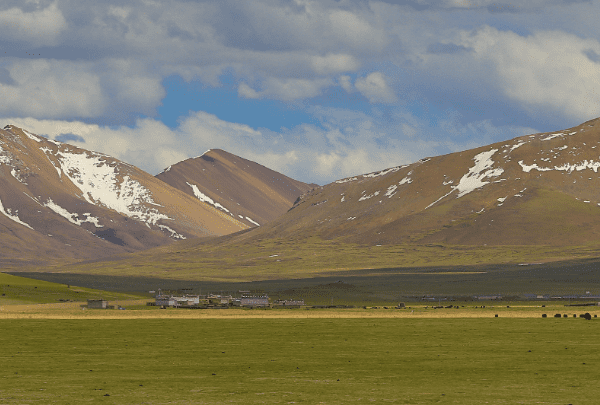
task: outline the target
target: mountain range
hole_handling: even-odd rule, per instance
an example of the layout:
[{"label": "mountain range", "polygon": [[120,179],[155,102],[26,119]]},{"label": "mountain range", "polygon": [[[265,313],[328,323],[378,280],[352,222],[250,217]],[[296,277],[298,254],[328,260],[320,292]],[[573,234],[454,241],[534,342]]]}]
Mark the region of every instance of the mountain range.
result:
[{"label": "mountain range", "polygon": [[[332,259],[318,264],[312,257],[319,246],[337,246],[329,250],[338,268],[358,268],[365,265],[351,253],[360,247],[401,247],[391,260],[395,266],[407,266],[407,251],[436,246],[436,252],[452,247],[461,263],[469,262],[469,249],[485,249],[493,263],[514,262],[520,251],[528,250],[533,261],[556,260],[570,256],[573,250],[586,257],[598,256],[597,242],[600,230],[600,119],[594,119],[569,129],[523,136],[465,151],[420,160],[414,163],[341,179],[323,186],[301,183],[224,151],[214,150],[172,166],[147,182],[157,181],[181,205],[179,198],[211,211],[212,229],[191,220],[180,221],[181,211],[165,213],[170,219],[140,221],[141,214],[125,216],[113,208],[109,215],[121,214],[132,223],[141,223],[155,239],[148,238],[145,246],[116,245],[129,251],[160,245],[163,240],[188,239],[120,257],[120,269],[149,256],[167,271],[188,262],[190,271],[202,272],[204,268],[229,268],[235,272],[265,266],[266,260],[285,262],[284,254],[273,249],[282,243],[288,243],[287,255],[295,253],[293,269],[330,269]],[[22,130],[11,127],[3,132],[3,138],[18,137],[30,147],[36,142],[43,158],[55,162],[49,168],[59,173],[70,173],[66,151],[94,156],[95,161],[113,162],[112,158],[83,151],[66,144],[58,145]],[[2,193],[0,200],[6,203],[4,224],[20,225],[20,232],[34,232],[18,222],[34,223],[34,216]],[[74,179],[69,186],[75,200],[104,209],[110,208],[92,194],[86,198],[75,174],[64,174],[63,180]],[[77,211],[75,205],[68,208],[88,233],[99,232],[92,221],[100,214],[90,208]],[[0,160],[5,178],[20,188],[31,181],[10,165]],[[61,208],[67,204],[49,194],[44,198],[32,190],[19,201],[32,201],[32,206],[48,208],[50,196]],[[119,176],[135,179],[132,166],[114,160],[113,166],[125,171]],[[152,194],[154,204],[144,202],[141,207],[158,210],[163,200]],[[123,231],[126,223],[116,230],[137,241],[136,232]],[[113,258],[107,260],[94,271],[114,266]],[[252,192],[243,190],[240,185],[252,185]],[[91,248],[88,256],[100,257]],[[250,259],[241,252],[255,252]],[[45,153],[50,144],[58,148]],[[373,263],[380,256],[370,253]],[[252,203],[244,202],[248,195]]]},{"label": "mountain range", "polygon": [[297,197],[312,186],[288,178],[262,166],[219,150],[209,151],[201,156],[174,165],[155,177],[134,166],[104,154],[90,151],[33,134],[24,129],[8,125],[0,133],[0,265],[47,264],[88,260],[150,248],[189,238],[223,235],[257,226],[286,211]]}]

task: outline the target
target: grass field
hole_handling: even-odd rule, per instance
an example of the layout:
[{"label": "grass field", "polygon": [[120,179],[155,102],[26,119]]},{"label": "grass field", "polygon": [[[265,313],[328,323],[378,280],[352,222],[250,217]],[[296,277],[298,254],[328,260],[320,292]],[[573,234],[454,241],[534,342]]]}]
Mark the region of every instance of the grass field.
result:
[{"label": "grass field", "polygon": [[523,263],[583,260],[600,257],[600,246],[593,240],[589,245],[568,247],[527,245],[517,246],[470,246],[438,244],[369,246],[312,237],[300,242],[292,239],[272,239],[247,243],[228,243],[232,235],[199,243],[195,238],[117,258],[52,267],[36,267],[13,269],[19,271],[48,271],[68,273],[97,274],[116,276],[141,276],[172,279],[223,282],[246,282],[258,280],[280,280],[350,274],[354,271],[378,269],[398,269],[408,271],[419,271],[423,269],[452,267],[454,270],[490,266],[517,265]]},{"label": "grass field", "polygon": [[0,305],[21,304],[51,303],[69,301],[85,301],[88,299],[102,299],[121,300],[141,298],[140,294],[129,294],[104,291],[82,287],[68,285],[22,277],[0,273]]},{"label": "grass field", "polygon": [[332,272],[315,277],[308,277],[301,272],[297,278],[287,278],[275,280],[237,281],[214,281],[200,269],[188,279],[177,279],[177,274],[165,274],[174,277],[158,278],[146,275],[144,267],[138,268],[138,276],[58,273],[14,273],[63,284],[78,285],[101,290],[134,292],[140,294],[160,288],[167,291],[190,287],[197,293],[217,292],[223,291],[235,293],[240,290],[264,291],[274,298],[302,298],[312,305],[330,304],[333,298],[335,304],[374,305],[387,305],[427,295],[468,298],[477,295],[498,294],[508,297],[526,294],[575,295],[600,295],[600,259],[586,259],[551,263],[523,265],[492,265],[403,268],[377,268]]},{"label": "grass field", "polygon": [[600,353],[597,332],[599,321],[578,319],[505,319],[501,318],[413,319],[231,319],[1,320],[3,348],[0,352],[0,404],[72,404],[93,403],[116,404],[211,404],[274,403],[338,404],[345,403],[452,404],[591,404],[597,402]]}]

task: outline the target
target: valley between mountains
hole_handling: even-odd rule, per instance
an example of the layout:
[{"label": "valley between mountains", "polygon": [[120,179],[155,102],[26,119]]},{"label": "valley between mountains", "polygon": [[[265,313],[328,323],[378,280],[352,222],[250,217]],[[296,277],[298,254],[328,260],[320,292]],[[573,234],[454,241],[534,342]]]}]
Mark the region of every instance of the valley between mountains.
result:
[{"label": "valley between mountains", "polygon": [[[0,171],[2,212],[0,216],[3,266],[18,270],[156,277],[193,280],[242,281],[287,279],[389,271],[476,272],[496,266],[519,267],[549,262],[594,262],[600,255],[600,118],[572,128],[548,133],[532,134],[462,152],[422,159],[417,162],[338,180],[323,186],[302,183],[219,149],[171,166],[155,177],[108,156],[54,142],[13,126],[1,131]],[[48,265],[41,266],[38,251],[48,257]]]}]

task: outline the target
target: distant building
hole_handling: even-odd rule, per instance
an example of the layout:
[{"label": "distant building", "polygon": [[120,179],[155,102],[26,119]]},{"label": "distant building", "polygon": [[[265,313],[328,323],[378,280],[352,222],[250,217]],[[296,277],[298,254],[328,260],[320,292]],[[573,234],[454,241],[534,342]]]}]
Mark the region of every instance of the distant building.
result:
[{"label": "distant building", "polygon": [[233,301],[233,297],[230,295],[221,295],[209,294],[207,297],[209,303],[214,304],[218,304],[225,305],[230,303]]},{"label": "distant building", "polygon": [[299,300],[278,300],[274,302],[274,305],[278,306],[289,307],[297,307],[304,306],[305,304],[303,299]]},{"label": "distant building", "polygon": [[155,298],[155,304],[156,306],[175,307],[177,306],[177,301],[174,297],[167,295],[157,295]]},{"label": "distant building", "polygon": [[87,302],[87,308],[92,309],[109,309],[110,307],[107,300],[105,300],[99,299],[101,300],[88,299]]},{"label": "distant building", "polygon": [[503,296],[499,295],[480,295],[482,296],[477,296],[476,299],[481,300],[501,300]]},{"label": "distant building", "polygon": [[244,307],[265,307],[269,306],[269,297],[267,296],[243,296],[240,301],[240,305]]},{"label": "distant building", "polygon": [[199,305],[201,299],[199,295],[183,295],[179,296],[171,295],[164,295],[163,294],[155,296],[155,305],[158,306],[172,307],[191,306]]}]

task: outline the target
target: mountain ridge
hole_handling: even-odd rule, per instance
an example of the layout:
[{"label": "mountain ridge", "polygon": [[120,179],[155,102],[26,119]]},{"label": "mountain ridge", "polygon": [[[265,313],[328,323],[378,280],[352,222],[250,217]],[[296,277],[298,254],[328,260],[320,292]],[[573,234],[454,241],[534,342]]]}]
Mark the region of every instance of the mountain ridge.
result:
[{"label": "mountain ridge", "polygon": [[273,220],[288,210],[299,195],[317,186],[316,184],[307,184],[293,179],[259,164],[219,149],[210,149],[202,155],[182,161],[170,166],[154,177],[232,216],[250,227],[262,225]]},{"label": "mountain ridge", "polygon": [[[594,119],[568,129],[522,136],[465,151],[422,159],[414,163],[337,180],[304,193],[288,212],[262,226],[219,237],[184,241],[144,252],[154,261],[150,271],[167,277],[242,277],[246,279],[289,278],[367,268],[407,268],[412,266],[493,263],[532,263],[579,258],[600,257],[600,140],[600,119]],[[140,254],[135,254],[128,259],[81,268],[81,271],[110,272],[111,265],[126,270],[129,260],[140,260]],[[186,267],[177,267],[181,260],[190,264]]]}]

